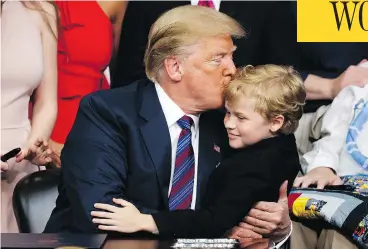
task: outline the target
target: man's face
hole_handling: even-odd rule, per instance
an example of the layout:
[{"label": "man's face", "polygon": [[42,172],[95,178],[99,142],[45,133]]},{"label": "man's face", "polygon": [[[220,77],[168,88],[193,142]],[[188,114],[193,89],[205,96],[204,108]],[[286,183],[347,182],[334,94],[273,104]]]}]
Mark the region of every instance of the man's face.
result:
[{"label": "man's face", "polygon": [[230,107],[227,102],[225,105],[227,111],[224,119],[224,123],[228,133],[229,143],[232,148],[237,149],[254,144],[262,140],[272,136],[270,124],[263,116],[254,110],[255,105],[255,101],[246,97],[242,97],[236,105]]},{"label": "man's face", "polygon": [[203,110],[216,109],[222,106],[222,88],[227,85],[236,71],[232,55],[235,50],[235,47],[230,36],[219,36],[202,39],[194,49],[194,52],[189,55],[183,62],[182,67],[184,73],[183,76],[183,80],[188,88],[193,98],[198,109]]}]

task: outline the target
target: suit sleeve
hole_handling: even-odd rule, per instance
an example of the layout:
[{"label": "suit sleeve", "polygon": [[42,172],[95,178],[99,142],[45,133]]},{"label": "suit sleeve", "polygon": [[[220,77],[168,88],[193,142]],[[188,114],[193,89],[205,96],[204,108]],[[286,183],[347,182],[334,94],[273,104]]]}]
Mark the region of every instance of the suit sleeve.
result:
[{"label": "suit sleeve", "polygon": [[249,172],[231,180],[221,192],[217,194],[217,198],[201,209],[195,210],[180,210],[159,212],[152,215],[159,231],[160,236],[167,237],[206,238],[222,237],[226,231],[240,222],[250,210],[256,201],[265,200],[271,200],[272,196],[269,182],[263,174],[253,173]]},{"label": "suit sleeve", "polygon": [[[77,229],[82,232],[92,232],[97,230],[97,226],[92,223],[92,218],[90,214],[94,208],[94,204],[98,202],[114,205],[111,199],[118,198],[126,199],[124,194],[127,181],[128,164],[127,161],[127,136],[123,128],[115,115],[102,99],[97,95],[88,95],[82,99],[74,125],[68,137],[61,154],[61,158],[63,171],[63,182],[72,210],[73,210],[71,219]],[[155,211],[149,209],[137,206],[142,213],[150,213]]]}]

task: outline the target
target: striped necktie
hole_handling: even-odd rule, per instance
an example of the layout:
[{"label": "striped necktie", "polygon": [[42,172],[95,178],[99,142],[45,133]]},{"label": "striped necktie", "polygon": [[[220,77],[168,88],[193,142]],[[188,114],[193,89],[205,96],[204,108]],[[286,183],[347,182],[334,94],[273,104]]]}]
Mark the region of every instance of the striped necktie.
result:
[{"label": "striped necktie", "polygon": [[368,120],[368,101],[364,101],[362,98],[355,106],[354,109],[355,114],[359,108],[360,109],[361,109],[360,113],[357,115],[355,119],[351,122],[346,139],[346,149],[347,151],[354,160],[362,167],[366,170],[368,169],[368,158],[364,155],[361,152],[358,147],[356,142],[359,135],[364,125]]},{"label": "striped necktie", "polygon": [[177,121],[178,125],[182,128],[179,138],[177,147],[175,165],[173,177],[172,182],[172,186],[171,191],[169,197],[169,210],[186,209],[190,208],[192,201],[194,181],[194,154],[191,139],[192,138],[191,127],[193,125],[193,121],[189,116],[184,116]]},{"label": "striped necktie", "polygon": [[198,5],[199,6],[204,6],[209,7],[214,9],[215,8],[214,4],[212,0],[199,0]]}]

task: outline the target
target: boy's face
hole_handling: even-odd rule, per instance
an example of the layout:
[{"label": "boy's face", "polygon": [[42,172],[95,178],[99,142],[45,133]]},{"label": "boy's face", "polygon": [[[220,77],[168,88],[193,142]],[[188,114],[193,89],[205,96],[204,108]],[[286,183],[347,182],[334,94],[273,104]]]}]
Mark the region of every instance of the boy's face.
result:
[{"label": "boy's face", "polygon": [[230,146],[235,149],[243,148],[243,147],[254,144],[264,139],[268,138],[272,136],[271,129],[271,124],[260,114],[254,111],[255,107],[255,101],[246,97],[242,97],[236,105],[229,107],[227,100],[225,103],[225,107],[227,111],[224,120],[225,127],[227,130],[229,141]]}]

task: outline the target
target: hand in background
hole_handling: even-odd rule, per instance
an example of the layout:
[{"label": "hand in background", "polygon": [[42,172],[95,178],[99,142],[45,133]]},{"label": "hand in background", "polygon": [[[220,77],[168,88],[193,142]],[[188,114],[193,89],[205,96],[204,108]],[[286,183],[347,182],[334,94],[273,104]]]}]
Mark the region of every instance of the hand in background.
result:
[{"label": "hand in background", "polygon": [[1,173],[6,172],[9,168],[9,166],[7,162],[2,162],[1,160]]},{"label": "hand in background", "polygon": [[317,189],[322,189],[327,185],[339,185],[343,184],[343,183],[339,176],[336,175],[331,168],[322,166],[322,167],[315,168],[310,171],[305,175],[301,177],[297,177],[294,182],[293,186],[295,187],[299,187],[306,188],[313,184],[317,184]]},{"label": "hand in background", "polygon": [[349,85],[355,85],[361,87],[362,87],[367,84],[368,84],[368,67],[362,64],[368,63],[366,59],[364,59],[357,65],[352,65],[347,68],[341,75],[336,78],[332,80],[332,96],[333,98],[337,96],[340,91],[345,87]]},{"label": "hand in background", "polygon": [[27,160],[36,165],[40,166],[44,165],[48,163],[52,160],[50,156],[52,152],[48,147],[48,142],[45,140],[40,138],[35,141],[28,141],[28,142],[21,150],[15,158],[15,161],[18,163],[24,160]]},{"label": "hand in background", "polygon": [[52,160],[50,164],[52,165],[52,167],[60,168],[61,166],[61,161],[60,159],[61,151],[64,145],[56,142],[51,139],[49,141],[49,147],[52,151],[51,155],[50,156]]}]

